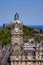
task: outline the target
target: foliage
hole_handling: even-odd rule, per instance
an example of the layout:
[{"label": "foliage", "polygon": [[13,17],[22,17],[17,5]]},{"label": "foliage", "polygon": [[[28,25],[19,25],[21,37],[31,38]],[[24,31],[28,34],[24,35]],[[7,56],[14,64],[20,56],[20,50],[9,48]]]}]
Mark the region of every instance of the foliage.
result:
[{"label": "foliage", "polygon": [[23,25],[23,34],[24,38],[26,36],[31,36],[33,32],[33,29],[31,28],[26,27],[28,26]]},{"label": "foliage", "polygon": [[11,29],[9,28],[3,28],[1,29],[0,30],[0,43],[2,43],[2,45],[10,44],[11,42]]},{"label": "foliage", "polygon": [[[0,29],[0,43],[2,43],[2,45],[10,44],[11,42],[11,28],[8,27]],[[28,36],[30,36],[34,33],[32,32],[36,32],[37,31],[31,28],[26,27],[28,26],[23,25],[23,37]],[[35,41],[38,41],[38,36],[33,37],[35,38]],[[40,37],[43,41],[43,36],[41,36]]]}]

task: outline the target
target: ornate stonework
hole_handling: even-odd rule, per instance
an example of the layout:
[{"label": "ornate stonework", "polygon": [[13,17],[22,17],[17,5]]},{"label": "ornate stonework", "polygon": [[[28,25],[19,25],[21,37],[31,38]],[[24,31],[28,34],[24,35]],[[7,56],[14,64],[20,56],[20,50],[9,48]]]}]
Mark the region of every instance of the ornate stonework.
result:
[{"label": "ornate stonework", "polygon": [[29,43],[23,43],[23,25],[20,21],[19,23],[19,18],[17,12],[15,15],[15,23],[14,23],[11,31],[12,37],[11,39],[12,43],[11,41],[12,45],[12,49],[11,47],[12,50],[10,58],[11,64],[12,65],[43,65],[43,43],[41,42],[42,43],[32,44],[28,42]]}]

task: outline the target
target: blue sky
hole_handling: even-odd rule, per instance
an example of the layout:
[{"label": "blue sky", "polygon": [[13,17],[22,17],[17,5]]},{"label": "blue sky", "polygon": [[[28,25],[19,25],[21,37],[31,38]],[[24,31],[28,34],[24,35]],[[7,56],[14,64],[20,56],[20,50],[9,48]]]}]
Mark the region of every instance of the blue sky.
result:
[{"label": "blue sky", "polygon": [[14,16],[16,12],[17,11],[19,15],[20,21],[24,23],[26,25],[43,25],[43,0],[0,0],[0,25],[2,25],[4,23],[11,23],[11,21],[14,22]]}]

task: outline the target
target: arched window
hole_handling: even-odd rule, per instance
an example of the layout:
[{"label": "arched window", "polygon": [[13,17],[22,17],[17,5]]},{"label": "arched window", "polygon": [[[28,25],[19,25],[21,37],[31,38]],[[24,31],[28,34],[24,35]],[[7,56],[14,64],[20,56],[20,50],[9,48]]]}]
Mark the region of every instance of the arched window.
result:
[{"label": "arched window", "polygon": [[15,45],[18,45],[18,43],[15,43]]}]

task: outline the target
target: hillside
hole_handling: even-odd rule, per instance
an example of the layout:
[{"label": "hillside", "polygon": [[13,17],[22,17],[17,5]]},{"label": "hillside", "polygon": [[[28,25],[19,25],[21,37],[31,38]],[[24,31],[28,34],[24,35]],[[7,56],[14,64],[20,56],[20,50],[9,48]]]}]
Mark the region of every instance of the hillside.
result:
[{"label": "hillside", "polygon": [[5,30],[5,28],[1,28],[0,31],[0,44],[4,45],[12,43],[11,42],[11,32],[10,34],[11,30],[10,28],[6,28]]},{"label": "hillside", "polygon": [[32,28],[28,27],[25,25],[23,25],[23,36],[30,36],[34,33],[32,32],[36,32],[37,31]]},{"label": "hillside", "polygon": [[[0,31],[0,43],[2,43],[2,45],[10,44],[11,42],[11,28],[9,27],[5,27],[7,28],[1,28]],[[28,28],[27,26],[23,25],[23,37],[28,36],[34,35],[33,34],[34,32],[38,32],[32,28]],[[35,39],[38,40],[38,37],[35,36]],[[43,40],[43,37],[42,38]]]}]

